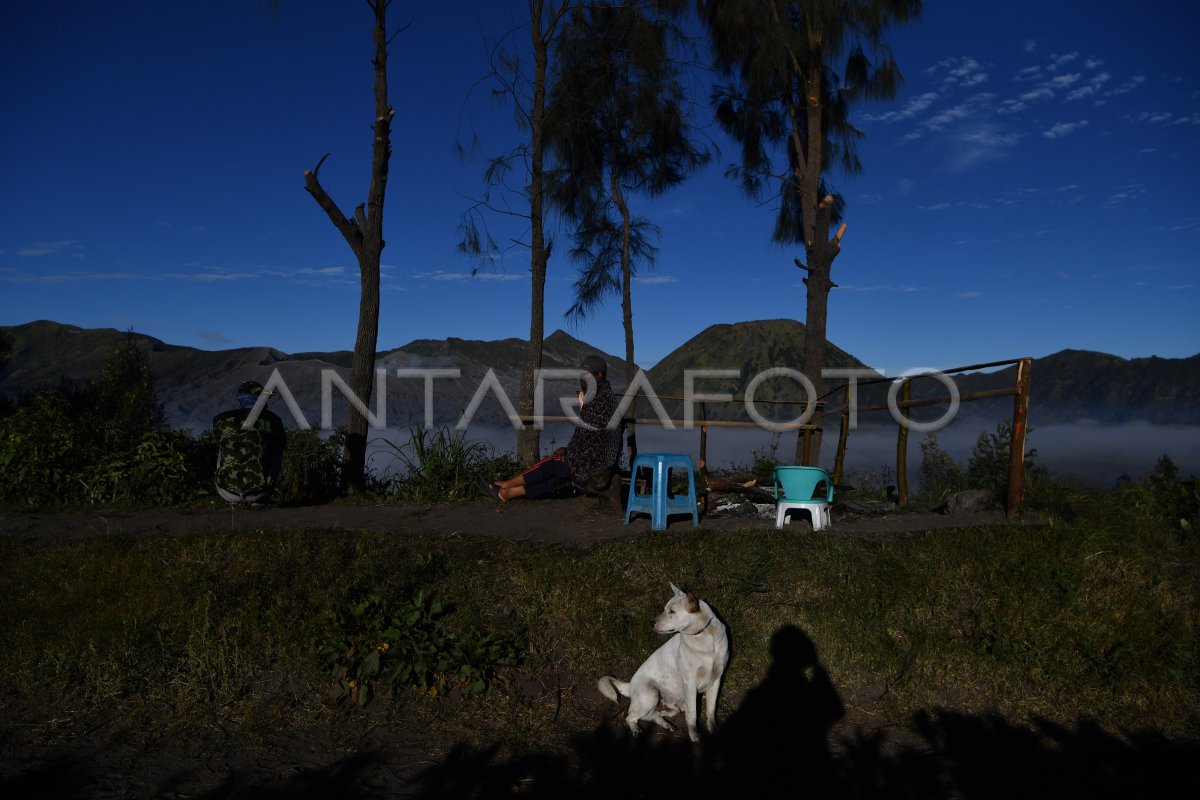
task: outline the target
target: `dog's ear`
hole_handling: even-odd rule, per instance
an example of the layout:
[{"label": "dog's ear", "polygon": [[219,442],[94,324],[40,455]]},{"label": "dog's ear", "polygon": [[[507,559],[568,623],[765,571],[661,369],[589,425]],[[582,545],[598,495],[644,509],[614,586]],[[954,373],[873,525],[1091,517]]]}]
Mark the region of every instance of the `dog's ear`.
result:
[{"label": "dog's ear", "polygon": [[689,592],[686,595],[687,606],[686,606],[688,613],[696,613],[700,610],[698,598],[693,593]]},{"label": "dog's ear", "polygon": [[674,596],[678,597],[679,596],[684,596],[684,591],[680,590],[673,582],[669,584]]}]

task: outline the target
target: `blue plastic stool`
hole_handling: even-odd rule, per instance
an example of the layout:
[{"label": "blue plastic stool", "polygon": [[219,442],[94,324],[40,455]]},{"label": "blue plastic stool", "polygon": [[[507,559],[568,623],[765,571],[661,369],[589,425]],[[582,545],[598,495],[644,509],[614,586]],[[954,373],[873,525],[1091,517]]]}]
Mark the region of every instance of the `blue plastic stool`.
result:
[{"label": "blue plastic stool", "polygon": [[[631,468],[631,478],[625,523],[629,523],[631,515],[635,513],[645,513],[651,516],[653,531],[666,530],[668,517],[673,514],[690,514],[693,519],[693,527],[698,527],[699,521],[694,469],[691,457],[684,454],[656,453],[638,453]],[[687,495],[669,496],[669,471],[673,468],[687,469],[688,489]],[[647,494],[637,494],[638,469],[650,468],[653,473],[651,493]]]}]

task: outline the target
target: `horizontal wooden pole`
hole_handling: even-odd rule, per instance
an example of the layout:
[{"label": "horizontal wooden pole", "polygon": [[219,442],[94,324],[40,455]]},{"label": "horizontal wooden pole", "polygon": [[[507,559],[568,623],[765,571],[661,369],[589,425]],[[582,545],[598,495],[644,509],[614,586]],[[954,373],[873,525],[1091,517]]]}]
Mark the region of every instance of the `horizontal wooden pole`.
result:
[{"label": "horizontal wooden pole", "polygon": [[[960,402],[968,402],[978,400],[1013,396],[1019,393],[1016,387],[1002,389],[988,390],[959,396]],[[946,395],[933,398],[928,398],[896,402],[895,406],[902,409],[907,408],[947,404],[951,402],[950,396]],[[870,405],[860,405],[855,408],[859,412],[877,411],[890,409],[887,404],[872,404]]]},{"label": "horizontal wooden pole", "polygon": [[[761,428],[761,424],[754,422],[707,420],[693,420],[689,426],[682,420],[664,420],[657,418],[626,418],[623,422],[641,425],[664,425],[668,422],[673,425],[688,430],[697,430],[703,428],[723,427],[732,428]],[[816,430],[820,427],[814,424],[778,423],[782,430]],[[562,416],[544,416],[539,419],[544,422],[574,422],[573,418]],[[523,417],[519,416],[512,419],[527,426],[535,423],[537,419],[533,417]]]}]

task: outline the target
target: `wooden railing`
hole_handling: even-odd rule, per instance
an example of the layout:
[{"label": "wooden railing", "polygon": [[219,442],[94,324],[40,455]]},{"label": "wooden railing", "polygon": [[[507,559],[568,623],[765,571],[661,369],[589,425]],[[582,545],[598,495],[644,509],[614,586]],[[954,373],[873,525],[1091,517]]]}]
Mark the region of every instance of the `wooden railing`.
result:
[{"label": "wooden railing", "polygon": [[[939,371],[942,376],[1003,366],[1017,365],[1016,381],[1012,387],[969,393],[958,397],[959,403],[1013,396],[1014,400],[1009,456],[1008,482],[1005,509],[1009,519],[1019,513],[1023,503],[1024,483],[1025,444],[1027,435],[1031,368],[1033,359],[1027,357],[959,367]],[[845,453],[850,426],[849,394],[852,387],[848,384],[831,390],[825,397],[843,391],[843,406],[835,411],[840,415],[839,441],[835,461],[834,484],[842,482]],[[906,506],[908,502],[907,457],[908,425],[898,424],[897,451],[897,483],[898,505]],[[913,408],[950,404],[954,398],[949,395],[913,400],[911,396],[912,381],[923,378],[930,379],[925,374],[903,378],[895,407],[903,411]],[[860,413],[889,410],[889,404],[858,405],[853,411]],[[883,378],[856,383],[857,387],[895,382],[898,378]]]},{"label": "wooden railing", "polygon": [[[912,400],[911,389],[913,380],[930,379],[927,374],[896,378],[883,378],[838,386],[817,400],[812,423],[780,423],[778,429],[798,431],[801,438],[802,464],[816,461],[813,446],[824,417],[837,412],[840,418],[839,436],[834,469],[834,483],[841,483],[850,427],[850,412],[867,413],[888,410],[893,406],[885,403],[850,406],[851,388],[901,381],[895,408],[905,411],[912,408],[950,404],[954,399],[949,395]],[[959,395],[959,403],[1010,396],[1014,398],[1006,504],[1006,513],[1009,519],[1019,513],[1023,503],[1025,450],[1027,432],[1032,358],[1020,358],[939,370],[941,376],[1017,364],[1017,376],[1014,386]],[[699,430],[699,473],[707,474],[707,444],[709,428],[762,428],[758,422],[707,420],[706,401],[698,401],[699,417],[691,421],[691,428]],[[908,425],[898,423],[897,452],[897,482],[898,504],[902,507],[908,504],[907,456]],[[628,425],[664,425],[668,423],[687,430],[688,421],[654,417],[640,418],[633,416],[622,420]],[[809,401],[755,400],[756,405],[807,406]],[[843,392],[842,406],[826,411],[824,400],[838,393]],[[574,422],[569,416],[542,416],[541,422]],[[516,418],[524,425],[535,424],[535,418],[525,416]],[[688,398],[658,394],[658,399],[684,401]],[[636,439],[630,441],[630,464],[636,454]],[[732,398],[722,403],[745,403],[744,399]]]}]

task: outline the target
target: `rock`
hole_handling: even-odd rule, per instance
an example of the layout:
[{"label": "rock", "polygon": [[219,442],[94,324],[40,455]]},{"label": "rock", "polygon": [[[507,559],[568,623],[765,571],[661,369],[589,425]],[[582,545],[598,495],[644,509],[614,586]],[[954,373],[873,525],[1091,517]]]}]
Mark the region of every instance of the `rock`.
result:
[{"label": "rock", "polygon": [[997,505],[993,491],[977,489],[962,491],[951,495],[947,501],[946,510],[948,514],[971,513],[977,513],[993,509]]}]

